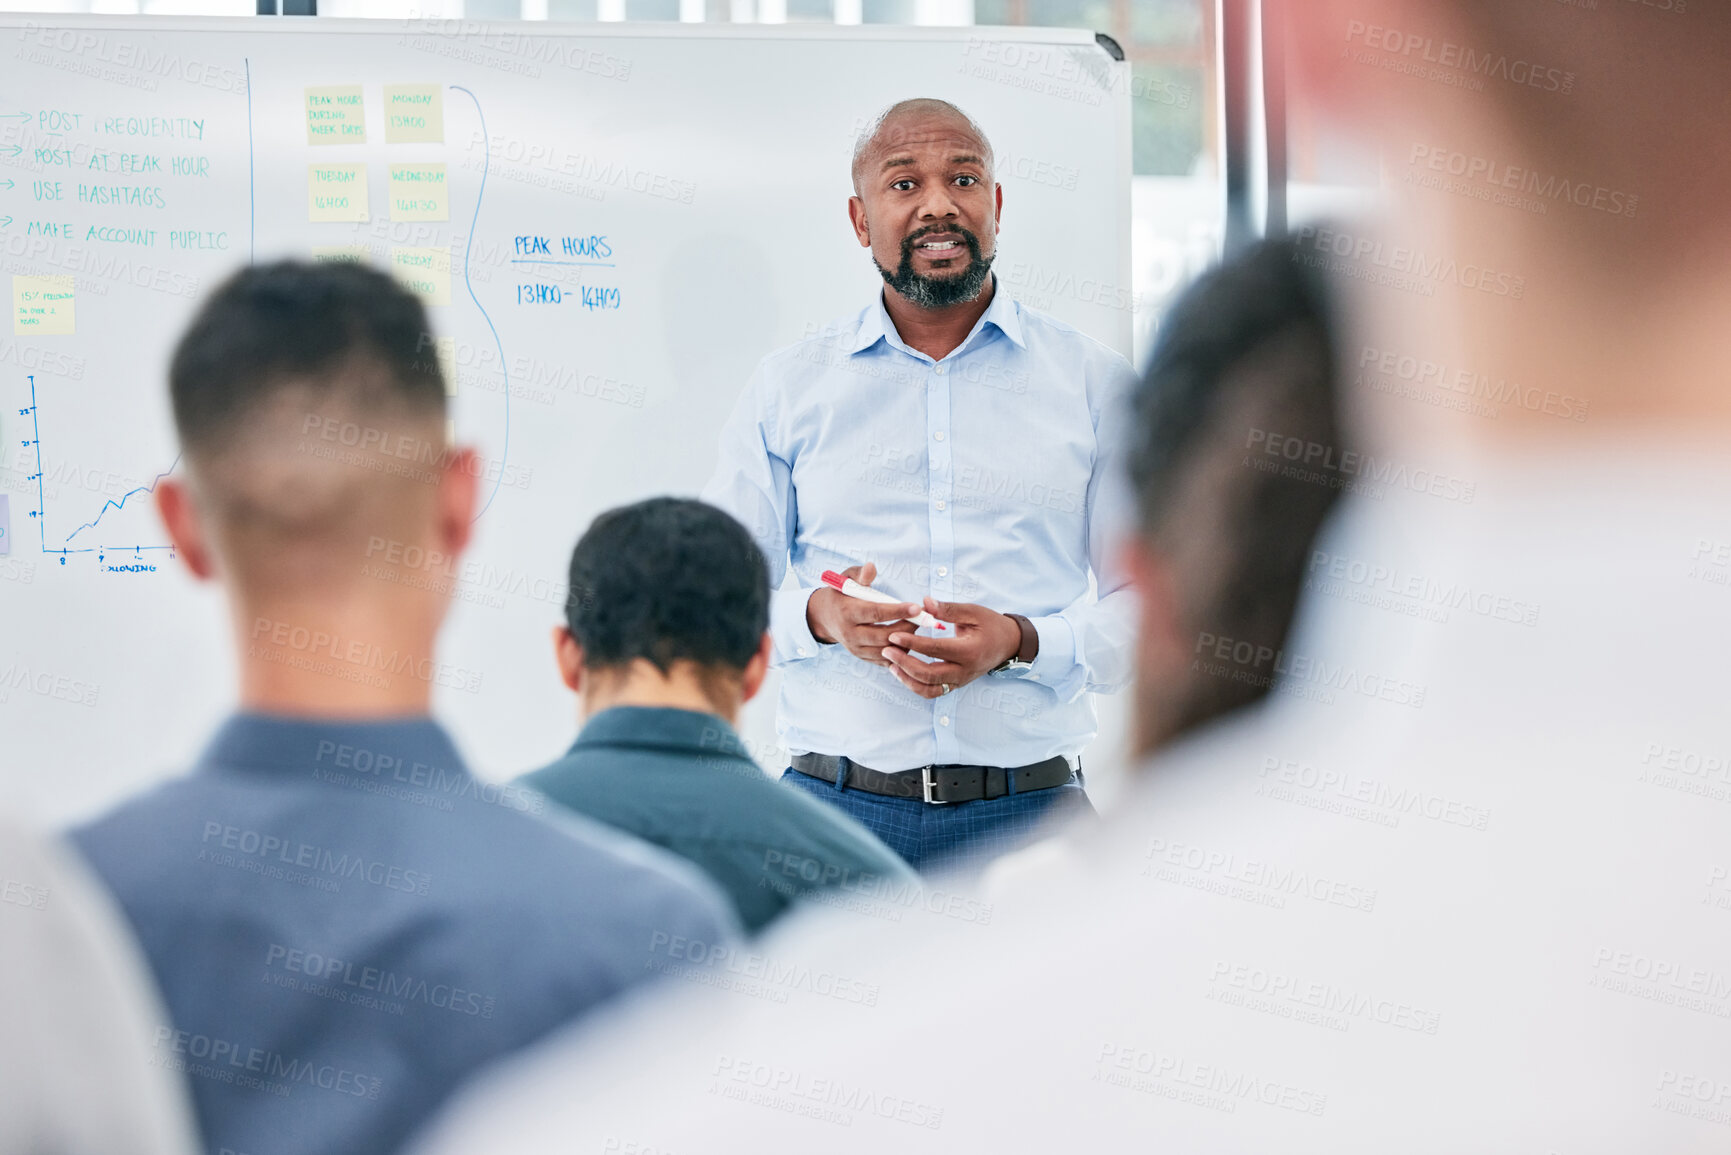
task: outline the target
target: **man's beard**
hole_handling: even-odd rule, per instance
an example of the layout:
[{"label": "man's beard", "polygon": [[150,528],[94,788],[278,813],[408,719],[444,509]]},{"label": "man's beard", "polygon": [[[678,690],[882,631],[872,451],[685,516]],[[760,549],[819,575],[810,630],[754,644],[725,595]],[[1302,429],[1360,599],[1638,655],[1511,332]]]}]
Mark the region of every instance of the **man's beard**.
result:
[{"label": "man's beard", "polygon": [[[984,287],[992,265],[992,257],[982,258],[977,236],[958,226],[934,226],[918,229],[903,240],[900,264],[893,273],[872,258],[885,282],[915,306],[931,309],[942,308],[974,300]],[[924,237],[939,234],[954,234],[960,236],[967,247],[971,259],[962,272],[941,276],[916,273],[913,267],[912,255],[916,246]]]}]

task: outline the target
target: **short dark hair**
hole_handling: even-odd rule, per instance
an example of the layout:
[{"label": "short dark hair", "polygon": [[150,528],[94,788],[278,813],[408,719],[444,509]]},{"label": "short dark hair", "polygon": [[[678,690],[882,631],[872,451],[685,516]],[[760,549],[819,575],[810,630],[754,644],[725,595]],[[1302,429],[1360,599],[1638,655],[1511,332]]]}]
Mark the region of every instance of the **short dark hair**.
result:
[{"label": "short dark hair", "polygon": [[675,661],[685,659],[705,668],[739,672],[757,651],[768,623],[769,581],[766,559],[747,530],[729,514],[695,499],[657,497],[601,513],[577,542],[571,558],[566,616],[569,628],[582,647],[586,668],[601,669],[623,666],[641,656],[666,675]]},{"label": "short dark hair", "polygon": [[[1133,443],[1127,456],[1144,535],[1159,549],[1181,531],[1217,534],[1213,564],[1188,608],[1201,620],[1184,624],[1279,651],[1292,622],[1311,544],[1347,478],[1328,467],[1293,469],[1286,460],[1258,462],[1245,457],[1257,431],[1327,448],[1329,460],[1341,460],[1334,329],[1328,286],[1289,241],[1264,241],[1204,275],[1170,310],[1134,402]],[[1190,725],[1259,697],[1266,691],[1268,679],[1205,678],[1185,712]]]},{"label": "short dark hair", "polygon": [[224,446],[278,391],[291,386],[323,391],[344,389],[343,401],[361,412],[397,410],[442,417],[446,404],[445,388],[437,357],[427,355],[433,343],[423,302],[388,276],[353,262],[315,264],[292,260],[244,268],[223,282],[204,303],[178,344],[170,366],[170,389],[175,421],[184,448],[195,461]]}]

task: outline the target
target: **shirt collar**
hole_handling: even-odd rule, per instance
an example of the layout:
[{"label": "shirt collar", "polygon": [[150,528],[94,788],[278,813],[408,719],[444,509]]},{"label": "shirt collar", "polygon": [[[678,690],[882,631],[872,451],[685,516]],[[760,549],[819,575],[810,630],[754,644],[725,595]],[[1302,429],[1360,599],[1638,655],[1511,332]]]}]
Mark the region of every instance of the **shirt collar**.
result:
[{"label": "shirt collar", "polygon": [[874,296],[873,304],[864,311],[851,352],[858,353],[874,345],[894,330],[887,313],[881,291]]},{"label": "shirt collar", "polygon": [[[993,325],[1019,348],[1026,348],[1020,313],[1017,303],[994,273],[994,294],[991,302],[975,328],[975,333],[988,324]],[[964,340],[963,347],[968,344]]]},{"label": "shirt collar", "polygon": [[742,740],[732,726],[719,716],[708,712],[666,707],[614,706],[589,718],[572,746],[572,753],[588,747],[607,746],[648,748],[750,759]]},{"label": "shirt collar", "polygon": [[199,759],[198,772],[209,772],[235,769],[283,775],[349,774],[376,775],[397,767],[409,768],[418,763],[467,777],[463,760],[445,731],[425,715],[369,720],[300,718],[256,713],[241,713],[231,716],[216,733]]},{"label": "shirt collar", "polygon": [[[1027,348],[1017,303],[1005,290],[1000,280],[994,275],[994,297],[969,334],[950,356],[969,349],[987,324],[994,326],[1019,348]],[[871,347],[881,340],[886,340],[906,352],[913,352],[901,340],[888,313],[880,290],[862,317],[851,352],[858,353]]]}]

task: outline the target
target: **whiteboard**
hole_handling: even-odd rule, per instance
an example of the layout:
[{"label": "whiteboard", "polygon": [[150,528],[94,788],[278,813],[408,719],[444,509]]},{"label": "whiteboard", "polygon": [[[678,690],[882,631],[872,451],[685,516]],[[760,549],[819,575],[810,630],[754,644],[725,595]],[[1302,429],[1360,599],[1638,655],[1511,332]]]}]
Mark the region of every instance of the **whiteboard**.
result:
[{"label": "whiteboard", "polygon": [[[235,677],[221,593],[191,580],[168,550],[149,490],[177,462],[164,376],[173,343],[203,293],[241,263],[290,255],[354,256],[397,272],[427,296],[442,355],[455,367],[454,428],[488,462],[476,538],[440,648],[442,661],[475,674],[436,688],[434,706],[480,775],[505,778],[558,756],[576,730],[575,704],[556,678],[546,633],[560,619],[564,572],[573,540],[599,510],[656,493],[695,494],[711,472],[719,427],[758,358],[867,303],[881,282],[847,227],[848,163],[856,132],[887,104],[911,96],[941,96],[968,110],[994,141],[1005,202],[997,268],[1001,287],[1130,355],[1128,72],[1085,32],[1067,30],[500,24],[461,22],[51,16],[0,18],[0,269],[12,312],[0,336],[0,740],[0,806],[50,822],[73,821],[186,767],[234,700]],[[750,706],[742,727],[766,764],[774,761],[773,684]]]}]

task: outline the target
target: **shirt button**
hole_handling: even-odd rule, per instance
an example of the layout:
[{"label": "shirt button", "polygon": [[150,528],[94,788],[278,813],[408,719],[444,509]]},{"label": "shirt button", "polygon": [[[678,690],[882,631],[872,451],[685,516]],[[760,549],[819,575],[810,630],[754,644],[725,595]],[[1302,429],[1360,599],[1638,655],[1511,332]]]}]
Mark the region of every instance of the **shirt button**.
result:
[{"label": "shirt button", "polygon": [[947,366],[942,364],[937,365],[935,370],[937,374],[941,375],[945,374],[947,370]]},{"label": "shirt button", "polygon": [[946,509],[946,504],[944,500],[940,499],[935,502],[937,511],[942,511]]},{"label": "shirt button", "polygon": [[1029,676],[1031,680],[1037,681],[1040,680],[1040,675],[1036,674],[1030,674]]},{"label": "shirt button", "polygon": [[940,724],[946,726],[950,725],[950,718],[946,716],[940,718]]},{"label": "shirt button", "polygon": [[934,434],[934,439],[940,442],[945,441],[945,434],[941,429]]},{"label": "shirt button", "polygon": [[947,576],[948,571],[946,566],[939,566],[936,572],[939,577]]},{"label": "shirt button", "polygon": [[809,649],[804,644],[797,647],[797,654],[802,657],[809,655]]}]

